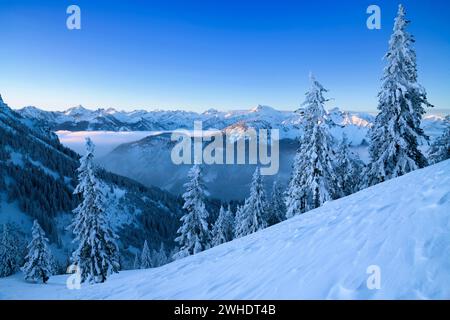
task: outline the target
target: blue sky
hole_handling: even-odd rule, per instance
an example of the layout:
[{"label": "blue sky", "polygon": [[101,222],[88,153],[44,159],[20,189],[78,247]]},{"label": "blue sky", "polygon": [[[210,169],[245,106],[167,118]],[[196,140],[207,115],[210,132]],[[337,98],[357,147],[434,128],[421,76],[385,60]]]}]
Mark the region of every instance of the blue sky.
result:
[{"label": "blue sky", "polygon": [[[262,103],[286,110],[296,108],[302,101],[308,85],[308,74],[311,70],[329,91],[330,106],[338,106],[348,110],[375,110],[383,65],[382,58],[386,50],[398,3],[392,0],[380,1],[256,1],[216,0],[204,1],[182,0],[141,1],[47,0],[0,0],[0,92],[7,103],[14,107],[34,105],[51,110],[59,110],[79,104],[89,107],[114,107],[127,110],[139,108],[184,109],[202,111],[209,108],[226,109],[248,108]],[[404,0],[408,15],[412,22],[409,30],[415,35],[419,70],[419,81],[428,91],[429,100],[439,108],[450,109],[450,52],[449,1]],[[382,30],[368,30],[366,26],[366,9],[371,3],[381,6]],[[72,3],[81,7],[82,29],[70,31],[66,27],[66,9]]]}]

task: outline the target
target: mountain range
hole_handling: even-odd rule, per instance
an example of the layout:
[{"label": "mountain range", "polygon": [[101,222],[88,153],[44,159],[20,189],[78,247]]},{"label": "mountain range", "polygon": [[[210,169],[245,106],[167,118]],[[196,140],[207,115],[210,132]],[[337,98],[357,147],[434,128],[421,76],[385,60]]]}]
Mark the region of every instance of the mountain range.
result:
[{"label": "mountain range", "polygon": [[[176,194],[182,194],[189,165],[174,165],[169,155],[175,143],[171,141],[170,132],[177,129],[192,129],[195,121],[202,121],[203,129],[217,129],[232,135],[237,139],[250,127],[258,129],[278,129],[280,133],[280,169],[278,175],[266,177],[265,182],[268,191],[274,179],[285,185],[290,177],[292,161],[297,148],[296,138],[302,134],[303,120],[302,111],[280,111],[268,106],[259,106],[246,110],[220,111],[213,109],[200,113],[181,111],[147,111],[141,110],[128,112],[109,109],[90,110],[80,106],[63,111],[46,111],[33,107],[28,107],[18,110],[19,114],[26,119],[40,123],[42,127],[47,127],[54,131],[78,131],[77,137],[91,135],[95,142],[96,137],[91,131],[106,131],[102,134],[112,137],[117,134],[130,131],[149,132],[146,137],[114,146],[109,153],[100,157],[97,161],[109,171],[131,178],[147,186],[156,186]],[[368,162],[368,131],[376,117],[373,113],[344,111],[334,107],[327,112],[327,121],[332,135],[339,141],[345,133],[351,143],[353,152],[364,162]],[[248,193],[254,165],[229,166],[213,165],[205,167],[205,179],[212,196],[225,200],[242,200]],[[422,124],[426,133],[433,139],[441,134],[445,125],[443,116],[430,114],[425,116]],[[428,145],[424,140],[422,148],[426,151]]]},{"label": "mountain range", "polygon": [[[123,111],[118,111],[112,108],[106,109],[89,110],[81,106],[74,107],[63,111],[46,111],[33,107],[26,107],[16,111],[25,118],[36,120],[55,131],[62,130],[77,131],[166,131],[180,129],[192,129],[194,121],[202,121],[203,129],[216,129],[221,130],[237,124],[244,124],[256,128],[279,129],[281,138],[294,138],[302,121],[302,112],[280,111],[268,106],[259,106],[246,110],[220,111],[213,109],[200,113],[176,110],[172,111],[165,111],[161,110],[149,111],[139,110],[127,112]],[[342,112],[336,108],[330,111],[330,117],[335,123],[345,126],[368,127],[375,117],[369,113],[353,112]]]}]

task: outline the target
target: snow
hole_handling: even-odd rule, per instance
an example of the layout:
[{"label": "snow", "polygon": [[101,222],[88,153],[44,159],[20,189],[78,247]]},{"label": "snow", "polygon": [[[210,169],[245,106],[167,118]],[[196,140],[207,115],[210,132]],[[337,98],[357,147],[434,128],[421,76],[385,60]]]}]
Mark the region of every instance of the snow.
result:
[{"label": "snow", "polygon": [[43,165],[40,161],[37,161],[30,159],[29,160],[34,166],[39,168],[43,171],[48,175],[52,177],[56,180],[60,178],[60,175],[56,172],[50,169]]},{"label": "snow", "polygon": [[[11,162],[15,165],[23,168],[24,164],[23,160],[23,156],[22,153],[17,152],[13,151],[10,151],[10,158]],[[9,148],[5,149],[7,150],[7,151],[11,149]]]},{"label": "snow", "polygon": [[[347,197],[327,203],[321,207],[250,235],[154,269],[127,271],[111,276],[106,283],[93,285],[83,284],[81,290],[68,290],[65,285],[68,275],[52,277],[47,285],[26,283],[20,273],[0,280],[0,299],[303,299],[450,299],[450,160],[438,164],[374,186]],[[373,265],[379,266],[381,273],[381,289],[367,289],[367,268]]]},{"label": "snow", "polygon": [[[10,159],[11,163],[22,168],[24,167],[24,158],[23,154],[18,152],[12,151],[12,150],[8,145],[5,150],[8,151],[10,155]],[[28,160],[31,164],[45,172],[48,175],[54,178],[55,180],[60,178],[59,174],[43,165],[40,161],[36,161],[30,158],[28,158]]]}]

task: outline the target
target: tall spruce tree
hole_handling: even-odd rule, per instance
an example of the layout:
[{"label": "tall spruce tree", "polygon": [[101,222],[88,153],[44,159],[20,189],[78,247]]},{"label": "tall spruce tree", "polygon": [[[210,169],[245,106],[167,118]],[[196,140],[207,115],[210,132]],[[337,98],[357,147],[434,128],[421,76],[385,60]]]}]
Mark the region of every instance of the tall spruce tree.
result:
[{"label": "tall spruce tree", "polygon": [[324,107],[326,100],[323,94],[328,91],[310,74],[311,86],[310,90],[306,94],[306,99],[303,105],[304,109],[304,131],[299,144],[299,148],[294,159],[293,171],[289,185],[286,194],[286,217],[289,218],[295,215],[300,214],[318,207],[327,201],[338,197],[339,193],[339,184],[336,171],[335,158],[333,147],[333,140],[326,122],[326,113]]},{"label": "tall spruce tree", "polygon": [[273,183],[272,189],[270,206],[271,214],[271,219],[268,221],[269,225],[272,225],[280,222],[286,219],[286,206],[284,200],[284,194],[283,190],[277,180],[276,179]]},{"label": "tall spruce tree", "polygon": [[11,226],[7,223],[5,223],[2,228],[2,232],[0,236],[0,277],[4,277],[9,276],[15,273],[19,268],[19,258],[20,254],[18,244],[18,240],[12,230]]},{"label": "tall spruce tree", "polygon": [[242,237],[265,228],[266,228],[268,224],[266,219],[269,215],[269,207],[267,201],[262,178],[259,167],[257,167],[254,173],[250,190],[250,195],[245,201],[244,205],[239,213],[235,228],[235,238]]},{"label": "tall spruce tree", "polygon": [[424,106],[431,106],[427,101],[425,89],[417,83],[417,76],[416,53],[413,47],[414,39],[406,30],[409,22],[406,18],[404,7],[400,4],[395,22],[392,35],[389,42],[389,49],[385,57],[387,61],[382,80],[382,87],[378,96],[379,100],[378,108],[379,112],[369,133],[371,141],[369,149],[371,161],[367,174],[368,185],[373,185],[402,175],[427,165],[427,160],[418,147],[420,141],[427,138],[420,126],[422,117],[425,112]]},{"label": "tall spruce tree", "polygon": [[140,258],[141,264],[141,269],[147,269],[153,267],[153,260],[151,252],[148,246],[147,240],[145,240],[142,251],[141,256],[141,260]]},{"label": "tall spruce tree", "polygon": [[106,205],[100,183],[97,178],[95,172],[95,166],[93,161],[94,153],[94,145],[90,138],[86,138],[86,153],[80,160],[80,167],[77,169],[79,182],[74,192],[76,194],[81,194],[83,199],[80,205],[74,210],[75,216],[73,221],[70,227],[75,235],[74,242],[78,242],[78,248],[72,253],[72,260],[81,270],[81,276],[82,282],[87,281],[91,283],[105,282],[108,276],[119,271],[120,266],[119,261],[118,247],[116,243],[117,236],[112,229],[107,218],[105,210]]},{"label": "tall spruce tree", "polygon": [[212,246],[216,246],[229,241],[233,240],[234,228],[234,220],[231,211],[224,209],[222,205],[220,208],[218,217],[213,227],[212,231],[211,242]]},{"label": "tall spruce tree", "polygon": [[180,251],[173,257],[176,259],[189,255],[195,254],[209,248],[210,244],[209,230],[207,221],[209,214],[204,203],[206,196],[206,192],[202,178],[202,174],[200,166],[196,164],[190,169],[188,176],[189,180],[185,185],[187,191],[183,194],[184,204],[183,209],[186,209],[186,214],[180,219],[182,223],[181,227],[176,232],[180,235],[175,239],[180,245]]},{"label": "tall spruce tree", "polygon": [[429,159],[432,164],[437,163],[445,160],[450,159],[450,116],[445,117],[445,129],[442,135],[436,138],[432,144],[429,151]]},{"label": "tall spruce tree", "polygon": [[25,276],[25,280],[32,281],[41,281],[45,284],[53,273],[54,268],[52,264],[53,258],[50,250],[48,246],[48,241],[43,230],[36,219],[34,221],[32,228],[32,239],[28,246],[28,253],[25,258],[25,265],[21,268]]}]

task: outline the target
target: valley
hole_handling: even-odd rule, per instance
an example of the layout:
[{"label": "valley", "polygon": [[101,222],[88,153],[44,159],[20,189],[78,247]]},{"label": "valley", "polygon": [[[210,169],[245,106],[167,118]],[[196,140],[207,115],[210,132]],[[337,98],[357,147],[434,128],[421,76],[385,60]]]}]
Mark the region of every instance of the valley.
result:
[{"label": "valley", "polygon": [[[77,108],[58,113],[36,110],[32,113],[26,108],[19,111],[24,117],[36,117],[39,122],[49,124],[56,128],[67,127],[76,127],[82,122],[88,127],[97,126],[98,130],[84,131],[69,131],[61,130],[56,132],[62,144],[79,153],[83,152],[84,138],[89,136],[97,146],[96,156],[98,163],[108,170],[135,180],[147,186],[156,186],[175,194],[181,194],[190,165],[185,164],[175,165],[170,156],[175,144],[170,138],[170,133],[177,129],[193,130],[194,121],[201,121],[206,129],[216,129],[226,132],[233,130],[235,139],[239,140],[249,126],[257,128],[280,129],[280,166],[277,176],[267,176],[264,182],[268,191],[276,179],[283,185],[287,184],[291,171],[292,163],[297,147],[296,138],[302,134],[302,113],[281,111],[268,107],[259,106],[252,109],[224,112],[210,110],[202,114],[171,111],[146,111],[118,112],[112,109],[89,110],[84,108]],[[255,165],[250,165],[205,165],[206,184],[212,196],[225,201],[241,200],[248,195],[248,188]],[[345,133],[351,144],[351,150],[365,163],[369,162],[367,133],[374,119],[371,113],[342,111],[335,108],[328,111],[328,119],[332,135],[339,141]],[[158,119],[158,127],[165,130],[147,131],[105,131],[104,120],[105,116],[113,116],[124,122],[133,123],[139,119]],[[422,125],[425,132],[432,141],[442,133],[445,127],[444,115],[431,113],[424,117]],[[422,150],[426,151],[428,147],[427,143],[422,141]]]}]

